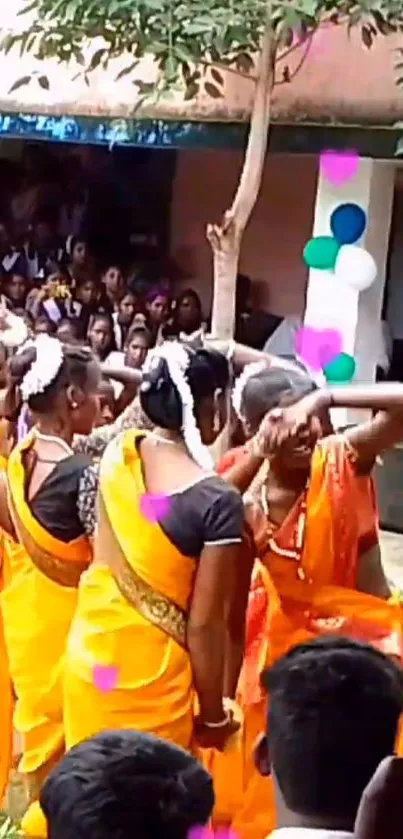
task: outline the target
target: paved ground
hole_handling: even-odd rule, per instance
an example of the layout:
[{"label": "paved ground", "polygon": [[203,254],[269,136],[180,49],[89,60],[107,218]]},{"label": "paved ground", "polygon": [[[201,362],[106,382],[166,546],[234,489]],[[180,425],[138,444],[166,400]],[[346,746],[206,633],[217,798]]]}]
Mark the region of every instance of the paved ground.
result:
[{"label": "paved ground", "polygon": [[381,534],[382,559],[388,578],[396,584],[399,588],[403,590],[403,534],[399,534],[390,532],[383,531]]}]

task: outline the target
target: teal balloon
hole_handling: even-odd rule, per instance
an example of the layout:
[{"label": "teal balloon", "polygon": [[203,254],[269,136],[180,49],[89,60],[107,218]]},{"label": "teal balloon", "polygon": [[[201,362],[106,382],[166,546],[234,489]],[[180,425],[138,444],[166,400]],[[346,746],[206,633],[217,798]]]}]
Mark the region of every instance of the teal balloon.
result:
[{"label": "teal balloon", "polygon": [[335,358],[329,364],[325,366],[323,371],[327,382],[336,384],[337,383],[343,383],[350,382],[354,376],[356,368],[356,364],[353,357],[345,353],[341,353]]},{"label": "teal balloon", "polygon": [[331,230],[334,237],[340,245],[348,244],[352,244],[358,241],[364,232],[367,220],[365,212],[359,205],[352,203],[346,203],[338,206],[333,212],[331,216],[330,223]]},{"label": "teal balloon", "polygon": [[341,245],[332,237],[328,236],[319,236],[309,240],[305,246],[303,253],[303,257],[306,264],[309,268],[321,270],[332,270],[335,265],[338,253]]}]

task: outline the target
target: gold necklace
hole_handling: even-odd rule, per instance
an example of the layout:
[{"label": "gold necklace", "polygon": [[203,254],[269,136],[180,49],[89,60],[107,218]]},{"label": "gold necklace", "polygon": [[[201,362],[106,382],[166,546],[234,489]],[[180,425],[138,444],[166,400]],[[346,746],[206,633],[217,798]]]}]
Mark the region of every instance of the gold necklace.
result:
[{"label": "gold necklace", "polygon": [[294,546],[290,549],[286,549],[279,546],[274,535],[276,528],[269,518],[269,509],[266,486],[264,484],[261,489],[261,505],[267,521],[268,544],[270,549],[278,555],[295,561],[300,564],[297,569],[297,574],[300,580],[306,580],[306,575],[301,564],[302,555],[305,538],[307,501],[307,495],[309,482],[308,480],[306,486],[298,502],[299,508],[295,529],[295,539]]}]

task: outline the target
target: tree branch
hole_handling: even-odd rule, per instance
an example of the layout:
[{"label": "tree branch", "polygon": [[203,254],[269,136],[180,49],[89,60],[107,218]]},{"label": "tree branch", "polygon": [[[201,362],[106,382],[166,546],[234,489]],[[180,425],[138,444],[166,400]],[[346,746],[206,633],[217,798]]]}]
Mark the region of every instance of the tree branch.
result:
[{"label": "tree branch", "polygon": [[301,69],[305,62],[307,58],[311,48],[314,35],[314,32],[310,37],[304,53],[299,61],[297,65],[287,79],[283,79],[279,81],[274,81],[274,86],[278,86],[284,84],[288,84],[292,82],[292,81]]},{"label": "tree branch", "polygon": [[246,80],[250,80],[256,83],[258,76],[251,74],[247,74],[240,71],[235,67],[230,66],[214,61],[200,60],[195,62],[195,66],[203,66],[209,69],[216,68],[224,73],[230,73],[238,77]]},{"label": "tree branch", "polygon": [[274,83],[276,48],[276,43],[271,24],[271,1],[267,6],[266,24],[262,40],[262,46],[259,61],[259,67],[251,118],[250,129],[244,164],[238,188],[231,207],[224,216],[224,229],[235,221],[238,235],[241,235],[248,221],[256,201],[261,182],[267,147],[267,140],[270,118],[271,95]]}]

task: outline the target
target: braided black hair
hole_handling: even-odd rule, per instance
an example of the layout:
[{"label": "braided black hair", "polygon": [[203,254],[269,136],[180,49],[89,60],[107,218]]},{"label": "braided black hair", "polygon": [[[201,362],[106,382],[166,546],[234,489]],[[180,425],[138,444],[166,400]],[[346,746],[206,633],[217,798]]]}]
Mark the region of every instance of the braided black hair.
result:
[{"label": "braided black hair", "polygon": [[[72,383],[85,390],[88,378],[88,367],[95,362],[93,354],[87,347],[70,344],[63,344],[63,361],[58,373],[51,383],[40,393],[32,395],[28,400],[28,407],[35,413],[45,413],[51,409],[56,398],[62,389]],[[22,403],[20,388],[23,380],[37,358],[37,350],[33,343],[9,359],[8,364],[8,386],[5,398],[5,411],[8,419],[13,420],[18,416]]]},{"label": "braided black hair", "polygon": [[[183,420],[183,407],[180,394],[170,375],[167,361],[157,355],[151,368],[144,373],[143,381],[140,391],[140,400],[142,408],[154,425],[173,431],[178,431],[182,428]],[[193,398],[195,417],[197,421],[200,402],[208,397],[212,397],[217,389],[226,390],[229,384],[229,365],[224,355],[212,349],[195,349],[184,346],[189,362],[186,372],[186,378]]]}]

